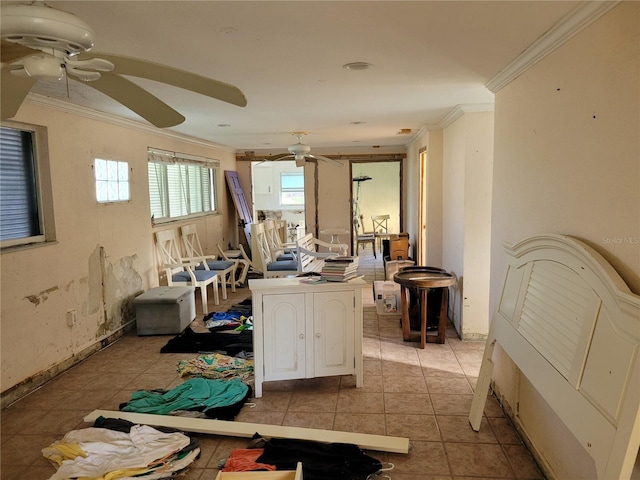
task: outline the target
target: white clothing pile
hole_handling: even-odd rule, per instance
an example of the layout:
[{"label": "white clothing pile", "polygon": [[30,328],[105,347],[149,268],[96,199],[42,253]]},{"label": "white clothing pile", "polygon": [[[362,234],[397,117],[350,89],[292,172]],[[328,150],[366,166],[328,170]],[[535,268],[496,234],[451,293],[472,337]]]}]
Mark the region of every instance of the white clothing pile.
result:
[{"label": "white clothing pile", "polygon": [[200,448],[186,449],[191,443],[189,436],[177,432],[165,433],[145,425],[133,425],[128,433],[102,428],[92,427],[68,432],[61,440],[55,442],[42,450],[43,455],[57,467],[57,472],[48,480],[59,480],[81,478],[118,480],[131,479],[144,473],[144,479],[154,479],[171,478],[172,474],[187,467],[196,459]]}]

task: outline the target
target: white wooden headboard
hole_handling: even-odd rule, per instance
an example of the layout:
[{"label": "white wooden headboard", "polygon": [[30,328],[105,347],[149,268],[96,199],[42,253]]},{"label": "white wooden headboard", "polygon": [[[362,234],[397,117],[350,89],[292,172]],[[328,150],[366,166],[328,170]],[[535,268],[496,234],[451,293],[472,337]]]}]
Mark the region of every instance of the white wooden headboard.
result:
[{"label": "white wooden headboard", "polygon": [[630,479],[640,442],[640,296],[633,294],[608,262],[592,248],[580,241],[568,236],[549,234],[530,238],[514,245],[504,244],[507,257],[507,266],[500,300],[493,316],[469,419],[474,430],[478,432],[493,370],[492,354],[496,342],[500,345],[591,456],[594,461],[599,479]]}]

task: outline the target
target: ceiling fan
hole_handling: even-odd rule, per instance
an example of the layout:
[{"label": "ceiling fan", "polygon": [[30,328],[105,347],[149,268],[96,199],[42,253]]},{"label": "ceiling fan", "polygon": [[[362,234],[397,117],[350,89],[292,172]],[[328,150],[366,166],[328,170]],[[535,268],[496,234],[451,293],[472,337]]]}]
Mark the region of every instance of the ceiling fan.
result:
[{"label": "ceiling fan", "polygon": [[162,101],[122,75],[144,78],[175,86],[242,107],[247,104],[244,94],[235,86],[182,70],[152,62],[120,55],[103,53],[87,53],[94,47],[94,33],[90,26],[73,14],[52,8],[39,1],[28,3],[2,4],[0,35],[2,39],[0,53],[2,63],[1,78],[2,82],[0,111],[2,119],[13,117],[36,81],[59,80],[65,77],[81,81],[119,102],[159,128],[172,127],[183,122],[186,118]]},{"label": "ceiling fan", "polygon": [[320,155],[313,155],[310,153],[311,149],[309,146],[301,142],[301,137],[307,134],[307,132],[291,132],[291,134],[298,139],[298,143],[288,146],[288,154],[281,154],[265,158],[265,161],[273,161],[294,159],[298,167],[303,166],[307,158],[320,160],[328,162],[337,166],[342,166],[342,163],[336,160]]}]

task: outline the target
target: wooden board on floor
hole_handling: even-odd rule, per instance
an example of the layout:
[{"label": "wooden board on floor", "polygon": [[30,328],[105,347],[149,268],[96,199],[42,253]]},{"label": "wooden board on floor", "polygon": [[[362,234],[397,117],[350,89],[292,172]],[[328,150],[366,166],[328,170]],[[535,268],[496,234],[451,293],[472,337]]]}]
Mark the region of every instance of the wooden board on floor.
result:
[{"label": "wooden board on floor", "polygon": [[295,471],[260,471],[226,472],[220,471],[215,480],[303,480],[302,463],[298,462],[297,467]]},{"label": "wooden board on floor", "polygon": [[333,443],[348,443],[357,445],[361,448],[367,450],[384,451],[394,453],[409,453],[409,438],[357,433],[286,426],[216,420],[210,419],[196,418],[104,410],[96,410],[84,417],[85,422],[93,423],[99,417],[124,419],[137,424],[168,427],[188,432],[252,438],[256,433],[264,437],[297,439]]}]

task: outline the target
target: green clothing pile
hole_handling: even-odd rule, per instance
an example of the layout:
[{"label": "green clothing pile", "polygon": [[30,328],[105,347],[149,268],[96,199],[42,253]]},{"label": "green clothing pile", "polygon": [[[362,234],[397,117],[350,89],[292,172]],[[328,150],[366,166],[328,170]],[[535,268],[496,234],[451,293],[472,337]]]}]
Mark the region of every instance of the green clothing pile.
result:
[{"label": "green clothing pile", "polygon": [[213,380],[202,378],[193,378],[170,390],[139,390],[134,392],[130,401],[119,406],[121,411],[157,414],[170,414],[175,411],[192,410],[204,412],[209,417],[221,418],[228,417],[234,418],[250,394],[250,390],[248,386],[238,379],[226,380]]}]

